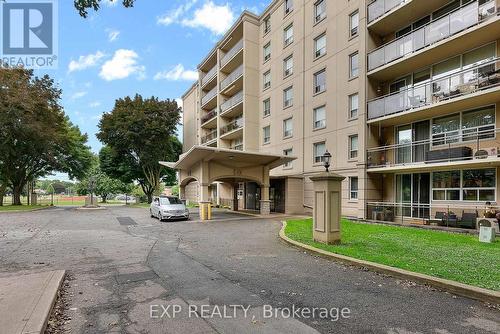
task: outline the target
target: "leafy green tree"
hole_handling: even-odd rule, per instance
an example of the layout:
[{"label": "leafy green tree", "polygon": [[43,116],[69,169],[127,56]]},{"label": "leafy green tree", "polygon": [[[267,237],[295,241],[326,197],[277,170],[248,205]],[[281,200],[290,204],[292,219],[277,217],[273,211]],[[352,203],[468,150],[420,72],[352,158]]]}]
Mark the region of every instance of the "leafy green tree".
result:
[{"label": "leafy green tree", "polygon": [[0,69],[0,155],[1,159],[0,170],[2,181],[13,189],[13,205],[21,205],[21,194],[26,184],[55,171],[68,173],[71,178],[78,178],[83,176],[90,163],[92,155],[87,144],[87,135],[80,132],[79,128],[71,123],[59,103],[61,94],[61,90],[56,87],[53,80],[47,74],[40,78],[33,75],[33,71],[19,68]]},{"label": "leafy green tree", "polygon": [[[91,9],[98,11],[100,8],[102,0],[74,0],[74,5],[77,10],[79,13],[79,15],[85,18],[88,16],[88,10]],[[136,0],[123,0],[121,1],[124,7],[133,7],[134,1]],[[111,0],[112,2],[115,1],[120,1],[118,0]]]},{"label": "leafy green tree", "polygon": [[160,165],[158,161],[176,161],[182,150],[182,145],[176,137],[176,127],[180,120],[180,109],[175,100],[168,99],[163,101],[155,97],[145,99],[138,94],[133,98],[127,97],[116,100],[114,108],[110,113],[104,114],[99,123],[100,132],[96,135],[106,146],[101,150],[100,155],[101,169],[111,177],[116,177],[126,183],[136,182],[141,186],[150,203],[154,194],[159,194],[161,181],[170,186],[176,182],[176,172]]}]

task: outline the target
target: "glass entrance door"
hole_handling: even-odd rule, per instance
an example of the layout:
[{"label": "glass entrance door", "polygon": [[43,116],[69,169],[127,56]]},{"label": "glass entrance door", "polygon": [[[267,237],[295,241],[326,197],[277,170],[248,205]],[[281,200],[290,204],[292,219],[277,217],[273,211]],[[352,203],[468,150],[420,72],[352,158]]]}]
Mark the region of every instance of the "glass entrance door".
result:
[{"label": "glass entrance door", "polygon": [[417,173],[415,174],[402,174],[396,175],[396,200],[398,204],[396,214],[403,217],[424,218],[429,217],[430,191],[430,173]]}]

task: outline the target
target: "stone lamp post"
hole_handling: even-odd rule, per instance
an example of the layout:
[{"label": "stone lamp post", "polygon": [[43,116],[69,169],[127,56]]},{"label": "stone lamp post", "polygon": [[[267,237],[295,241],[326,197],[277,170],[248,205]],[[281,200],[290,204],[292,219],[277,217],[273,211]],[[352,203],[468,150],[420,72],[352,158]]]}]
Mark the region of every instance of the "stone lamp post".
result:
[{"label": "stone lamp post", "polygon": [[324,162],[325,172],[319,173],[311,177],[313,183],[314,191],[313,224],[313,239],[318,242],[329,244],[335,244],[340,243],[341,233],[340,229],[342,193],[341,184],[345,177],[334,173],[329,172],[331,155],[327,150],[324,155]]}]

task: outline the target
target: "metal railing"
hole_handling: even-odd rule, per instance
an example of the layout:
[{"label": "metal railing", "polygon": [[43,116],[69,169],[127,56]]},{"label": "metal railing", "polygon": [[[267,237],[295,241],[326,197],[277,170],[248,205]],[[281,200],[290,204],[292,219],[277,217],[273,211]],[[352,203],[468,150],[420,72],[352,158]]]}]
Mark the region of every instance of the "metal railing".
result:
[{"label": "metal railing", "polygon": [[479,126],[472,128],[433,134],[431,139],[415,141],[407,143],[389,145],[367,149],[367,169],[386,167],[409,166],[421,164],[429,165],[433,163],[482,160],[496,158],[500,156],[499,145],[500,143],[497,138],[497,134],[500,130],[495,128],[495,124]]},{"label": "metal railing", "polygon": [[225,66],[232,58],[234,56],[243,48],[243,39],[239,41],[222,57],[221,62],[221,67]]},{"label": "metal railing", "polygon": [[243,91],[240,91],[233,96],[222,104],[220,108],[222,113],[230,109],[243,101]]},{"label": "metal railing", "polygon": [[217,71],[217,66],[215,66],[211,69],[210,69],[202,79],[201,82],[203,87],[207,82],[208,82],[216,75]]},{"label": "metal railing", "polygon": [[207,122],[217,116],[217,109],[215,108],[209,112],[205,114],[205,115],[201,117],[201,124],[203,124]]},{"label": "metal railing", "polygon": [[217,92],[217,86],[216,86],[206,94],[202,99],[202,106],[206,104],[208,102],[214,97],[216,96]]},{"label": "metal railing", "polygon": [[456,9],[452,12],[423,26],[420,28],[398,38],[368,53],[368,72],[384,65],[392,62],[404,56],[417,51],[441,40],[449,37],[463,30],[478,24],[497,13],[495,0],[491,0],[479,7],[478,0]]},{"label": "metal railing", "polygon": [[430,81],[412,86],[406,89],[371,100],[367,104],[368,120],[371,120],[436,103],[469,94],[496,86],[500,83],[500,58],[496,58],[444,77],[432,79]]},{"label": "metal railing", "polygon": [[376,0],[368,5],[368,21],[369,23],[382,16],[396,7],[406,2],[406,0]]},{"label": "metal railing", "polygon": [[234,150],[243,151],[243,144],[237,144],[239,145],[235,145],[230,148],[230,149]]},{"label": "metal railing", "polygon": [[243,64],[242,64],[232,72],[231,72],[229,76],[221,82],[220,87],[221,90],[225,89],[227,87],[243,75]]},{"label": "metal railing", "polygon": [[408,223],[417,223],[425,225],[430,225],[471,229],[477,229],[480,224],[483,225],[485,220],[489,220],[492,227],[499,233],[498,226],[498,221],[495,217],[500,211],[500,207],[486,204],[487,201],[474,202],[466,203],[469,201],[456,201],[459,203],[428,201],[432,203],[404,202],[396,202],[382,201],[380,202],[367,202],[366,219],[374,221],[381,221],[399,223],[403,224]]},{"label": "metal railing", "polygon": [[213,131],[206,135],[202,137],[201,138],[201,143],[204,144],[205,144],[211,141],[216,139],[217,137],[217,130],[213,130]]},{"label": "metal railing", "polygon": [[228,133],[238,129],[242,128],[244,123],[243,118],[239,118],[232,121],[226,125],[220,128],[220,134],[221,136]]}]

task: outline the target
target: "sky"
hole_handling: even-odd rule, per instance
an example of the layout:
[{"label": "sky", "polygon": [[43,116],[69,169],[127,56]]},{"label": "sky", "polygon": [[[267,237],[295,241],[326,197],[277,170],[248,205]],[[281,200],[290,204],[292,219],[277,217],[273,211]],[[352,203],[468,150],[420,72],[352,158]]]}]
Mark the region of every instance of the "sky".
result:
[{"label": "sky", "polygon": [[90,11],[88,18],[81,18],[73,6],[73,1],[59,0],[58,30],[59,36],[58,68],[53,70],[37,70],[36,75],[47,74],[53,77],[63,91],[62,105],[73,123],[79,126],[82,131],[88,134],[89,139],[88,144],[96,154],[102,146],[95,136],[101,115],[112,110],[115,99],[140,93],[143,97],[156,96],[162,99],[177,99],[180,103],[180,98],[197,78],[197,66],[218,40],[245,9],[260,14],[271,1],[264,0],[136,0],[133,8],[125,8],[119,3],[106,0],[98,12]]}]

